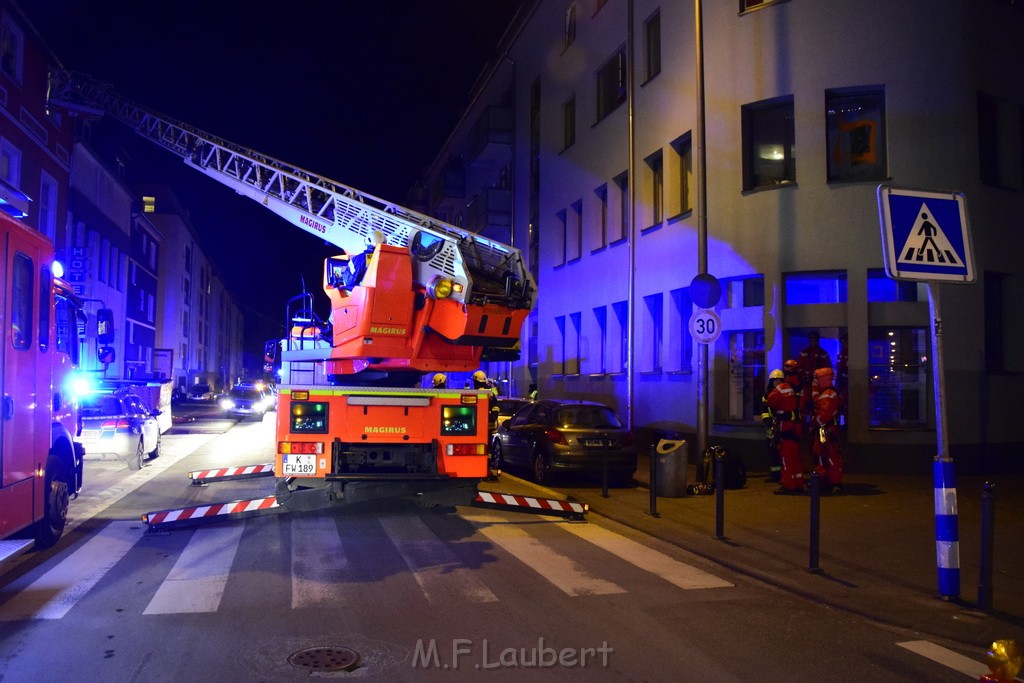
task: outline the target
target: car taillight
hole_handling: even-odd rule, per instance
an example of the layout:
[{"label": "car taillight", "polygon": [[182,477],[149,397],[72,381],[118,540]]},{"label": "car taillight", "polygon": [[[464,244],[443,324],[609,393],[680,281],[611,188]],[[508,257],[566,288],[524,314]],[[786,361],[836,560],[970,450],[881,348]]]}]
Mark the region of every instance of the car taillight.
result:
[{"label": "car taillight", "polygon": [[118,419],[116,420],[106,420],[101,423],[101,429],[126,429],[130,426],[127,419]]},{"label": "car taillight", "polygon": [[553,444],[568,445],[568,442],[563,434],[558,430],[551,428],[547,428],[544,432],[545,437]]}]

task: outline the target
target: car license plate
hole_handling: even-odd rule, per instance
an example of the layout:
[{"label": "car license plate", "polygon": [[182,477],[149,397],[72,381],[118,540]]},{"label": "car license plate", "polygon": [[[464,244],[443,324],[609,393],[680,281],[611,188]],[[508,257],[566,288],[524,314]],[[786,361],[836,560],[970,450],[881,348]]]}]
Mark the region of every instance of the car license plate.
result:
[{"label": "car license plate", "polygon": [[583,444],[588,447],[604,447],[607,443],[603,440],[599,439],[586,439]]},{"label": "car license plate", "polygon": [[310,476],[316,474],[316,454],[283,454],[283,475],[303,475]]},{"label": "car license plate", "polygon": [[82,430],[82,439],[94,439],[98,438],[99,434],[99,430]]}]

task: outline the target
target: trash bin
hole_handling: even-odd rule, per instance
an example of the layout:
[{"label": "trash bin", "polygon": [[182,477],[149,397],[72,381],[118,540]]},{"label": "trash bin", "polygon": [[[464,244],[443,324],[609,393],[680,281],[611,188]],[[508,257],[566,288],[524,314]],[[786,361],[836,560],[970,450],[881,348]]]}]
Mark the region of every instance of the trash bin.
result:
[{"label": "trash bin", "polygon": [[688,464],[688,449],[687,442],[682,439],[669,439],[663,438],[658,441],[652,455],[656,460],[656,495],[663,497],[683,497],[687,495]]}]

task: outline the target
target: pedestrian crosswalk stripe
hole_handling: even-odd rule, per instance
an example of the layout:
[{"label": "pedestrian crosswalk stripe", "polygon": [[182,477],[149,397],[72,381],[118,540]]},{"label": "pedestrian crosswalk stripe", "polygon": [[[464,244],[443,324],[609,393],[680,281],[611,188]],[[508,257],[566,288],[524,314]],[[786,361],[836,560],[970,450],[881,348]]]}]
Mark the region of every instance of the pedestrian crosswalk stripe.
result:
[{"label": "pedestrian crosswalk stripe", "polygon": [[732,587],[733,584],[685,563],[676,560],[658,551],[612,531],[593,524],[584,524],[560,523],[559,526],[630,563],[662,578],[683,589],[698,589]]},{"label": "pedestrian crosswalk stripe", "polygon": [[140,522],[116,521],[109,524],[51,569],[0,607],[0,620],[7,621],[26,619],[60,619],[129,551],[142,536],[144,529]]},{"label": "pedestrian crosswalk stripe", "polygon": [[301,515],[291,519],[292,557],[291,567],[292,583],[292,608],[343,606],[347,604],[345,573],[349,568],[349,562],[342,544],[334,516],[326,515],[309,516]]},{"label": "pedestrian crosswalk stripe", "polygon": [[529,534],[519,525],[511,524],[505,519],[499,516],[470,513],[462,516],[474,525],[481,534],[506,550],[565,593],[571,596],[613,594],[627,592],[615,583],[594,576],[569,557],[557,552]]},{"label": "pedestrian crosswalk stripe", "polygon": [[419,517],[388,515],[379,520],[385,532],[400,554],[426,597],[432,604],[443,605],[458,595],[472,602],[495,602],[498,598],[459,559],[447,544],[437,537]]},{"label": "pedestrian crosswalk stripe", "polygon": [[896,645],[971,677],[979,678],[986,673],[984,665],[969,658],[925,640],[909,641],[896,643]]},{"label": "pedestrian crosswalk stripe", "polygon": [[219,526],[198,529],[144,611],[146,615],[160,614],[216,612],[219,606],[242,533],[245,524],[226,524]]}]

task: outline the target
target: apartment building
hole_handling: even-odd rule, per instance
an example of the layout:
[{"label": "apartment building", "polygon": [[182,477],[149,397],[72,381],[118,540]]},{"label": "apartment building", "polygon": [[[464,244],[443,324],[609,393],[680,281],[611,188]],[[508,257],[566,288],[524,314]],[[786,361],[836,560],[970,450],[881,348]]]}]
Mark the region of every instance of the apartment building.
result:
[{"label": "apartment building", "polygon": [[[699,353],[688,324],[696,309],[691,285],[700,270],[700,212],[707,218],[707,271],[721,283],[722,294],[714,309],[722,324],[721,336],[707,349],[709,439],[758,462],[765,452],[760,403],[769,372],[804,349],[815,332],[832,361],[848,355],[847,459],[854,470],[927,467],[937,450],[930,297],[941,292],[947,431],[951,453],[968,467],[1019,466],[1024,426],[998,397],[1010,394],[1024,365],[1023,320],[1014,313],[1024,292],[1024,270],[1016,243],[1024,223],[1024,80],[1024,10],[1011,0],[854,0],[837,4],[799,0],[735,0],[702,4],[703,50],[696,51],[695,4],[685,0],[539,0],[525,4],[480,79],[466,110],[411,197],[434,215],[513,242],[526,253],[539,285],[539,304],[525,331],[521,362],[489,369],[523,394],[531,381],[545,394],[608,401],[638,430],[697,432]],[[977,277],[973,285],[894,281],[884,271],[877,196],[878,185],[964,193],[968,207]],[[706,203],[699,199],[698,55],[703,57]]]}]

